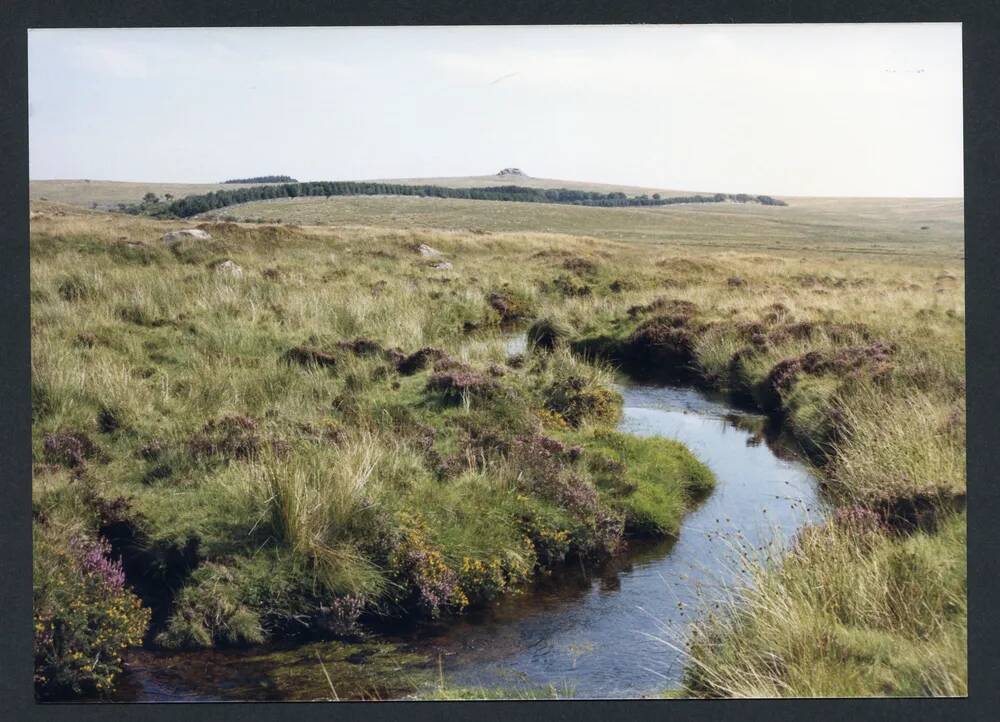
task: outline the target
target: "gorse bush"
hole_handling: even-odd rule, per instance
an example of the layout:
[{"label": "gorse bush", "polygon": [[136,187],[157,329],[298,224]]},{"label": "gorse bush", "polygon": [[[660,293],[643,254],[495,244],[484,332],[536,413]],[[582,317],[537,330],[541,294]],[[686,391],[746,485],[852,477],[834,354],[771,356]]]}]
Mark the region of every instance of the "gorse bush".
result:
[{"label": "gorse bush", "polygon": [[65,529],[47,525],[35,526],[33,556],[35,687],[40,698],[64,698],[78,695],[110,692],[121,669],[122,652],[127,648],[142,642],[151,614],[127,587],[121,563],[111,560],[109,545],[76,529]]}]

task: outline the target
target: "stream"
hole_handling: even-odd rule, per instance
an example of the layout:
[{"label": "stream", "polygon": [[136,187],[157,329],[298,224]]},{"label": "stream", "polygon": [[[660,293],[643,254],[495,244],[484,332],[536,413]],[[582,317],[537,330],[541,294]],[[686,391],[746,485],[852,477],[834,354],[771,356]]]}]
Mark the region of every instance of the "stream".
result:
[{"label": "stream", "polygon": [[[685,658],[672,645],[683,648],[692,619],[712,608],[740,578],[740,555],[780,550],[804,523],[822,518],[825,508],[816,478],[777,440],[767,439],[765,417],[732,407],[723,399],[692,388],[644,384],[622,379],[617,387],[625,400],[621,432],[672,438],[683,443],[717,475],[716,489],[683,520],[678,539],[632,545],[627,552],[596,569],[571,568],[531,584],[524,592],[452,620],[379,636],[377,641],[354,644],[327,642],[246,650],[213,650],[170,654],[143,650],[131,654],[116,699],[123,701],[190,701],[341,698],[396,699],[443,684],[445,688],[472,687],[537,688],[551,686],[579,698],[627,698],[654,696],[681,683]],[[516,338],[507,345],[510,353],[520,352],[522,343]]]}]

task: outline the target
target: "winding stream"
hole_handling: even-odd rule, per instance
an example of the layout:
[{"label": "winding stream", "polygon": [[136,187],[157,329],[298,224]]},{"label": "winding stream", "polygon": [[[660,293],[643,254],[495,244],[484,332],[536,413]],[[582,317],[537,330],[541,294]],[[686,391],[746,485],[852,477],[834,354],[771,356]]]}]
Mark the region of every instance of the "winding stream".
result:
[{"label": "winding stream", "polygon": [[[737,554],[788,542],[805,522],[821,518],[824,508],[817,482],[804,465],[761,434],[765,420],[692,388],[646,385],[623,380],[618,387],[625,399],[621,431],[647,436],[664,436],[681,441],[717,475],[717,486],[708,498],[684,519],[678,540],[639,545],[596,570],[574,569],[537,582],[522,593],[443,624],[422,626],[361,645],[323,642],[282,649],[198,652],[172,655],[143,651],[132,654],[118,699],[133,701],[237,699],[313,699],[331,696],[331,683],[340,698],[400,698],[428,685],[532,688],[553,685],[579,698],[650,697],[680,683],[684,661],[681,654],[650,634],[683,646],[691,616],[710,607],[738,577]],[[511,352],[521,351],[516,341],[508,345]],[[317,659],[323,659],[329,683]]]}]

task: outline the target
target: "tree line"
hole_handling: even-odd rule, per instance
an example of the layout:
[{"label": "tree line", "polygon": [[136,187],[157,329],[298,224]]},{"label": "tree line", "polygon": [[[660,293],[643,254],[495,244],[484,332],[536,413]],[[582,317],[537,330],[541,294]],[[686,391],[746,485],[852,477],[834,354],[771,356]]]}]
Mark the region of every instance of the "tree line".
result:
[{"label": "tree line", "polygon": [[338,181],[323,182],[288,183],[218,191],[189,196],[168,202],[148,203],[123,208],[126,212],[143,213],[164,217],[187,217],[233,205],[262,200],[317,196],[387,195],[564,204],[605,207],[662,206],[671,204],[733,202],[785,206],[785,202],[765,195],[727,194],[676,196],[662,197],[658,192],[651,195],[629,196],[621,192],[605,193],[561,188],[557,189],[540,189],[511,185],[475,188],[454,188],[432,185],[411,185],[371,182]]},{"label": "tree line", "polygon": [[222,184],[241,184],[264,183],[297,183],[297,180],[287,175],[266,175],[247,178],[224,180]]}]

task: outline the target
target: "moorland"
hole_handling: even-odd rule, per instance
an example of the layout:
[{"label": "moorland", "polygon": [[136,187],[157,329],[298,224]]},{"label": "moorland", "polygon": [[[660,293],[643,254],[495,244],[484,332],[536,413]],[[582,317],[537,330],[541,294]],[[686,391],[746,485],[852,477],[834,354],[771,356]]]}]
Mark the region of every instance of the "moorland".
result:
[{"label": "moorland", "polygon": [[[206,188],[131,187],[93,190],[94,183],[34,182],[31,211],[32,434],[36,689],[42,699],[111,694],[131,649],[203,649],[325,637],[351,642],[401,618],[450,619],[515,592],[535,577],[623,553],[636,539],[669,538],[714,485],[713,475],[691,450],[670,439],[634,437],[616,430],[622,403],[613,381],[622,372],[714,389],[770,415],[821,479],[832,513],[804,530],[782,558],[749,568],[750,583],[734,589],[726,609],[694,621],[683,688],[686,696],[947,695],[966,692],[964,279],[961,199],[787,199],[788,206],[724,203],[621,208],[399,196],[286,198],[229,206],[198,217],[170,220],[101,210],[151,193],[204,193]],[[511,357],[505,343],[514,330],[527,332],[527,350]],[[497,696],[483,690],[449,696]]]}]

